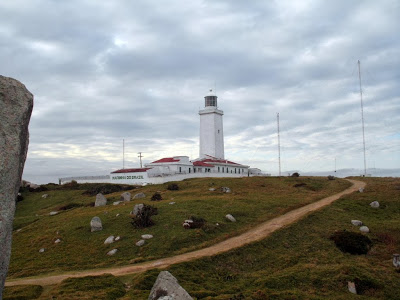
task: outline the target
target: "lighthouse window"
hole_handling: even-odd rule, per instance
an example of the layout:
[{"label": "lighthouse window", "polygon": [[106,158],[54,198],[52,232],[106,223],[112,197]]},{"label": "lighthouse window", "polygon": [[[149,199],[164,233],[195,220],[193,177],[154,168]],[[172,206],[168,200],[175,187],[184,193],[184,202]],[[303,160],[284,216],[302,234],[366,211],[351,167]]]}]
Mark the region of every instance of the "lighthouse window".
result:
[{"label": "lighthouse window", "polygon": [[220,133],[220,130],[218,130],[218,133]]}]

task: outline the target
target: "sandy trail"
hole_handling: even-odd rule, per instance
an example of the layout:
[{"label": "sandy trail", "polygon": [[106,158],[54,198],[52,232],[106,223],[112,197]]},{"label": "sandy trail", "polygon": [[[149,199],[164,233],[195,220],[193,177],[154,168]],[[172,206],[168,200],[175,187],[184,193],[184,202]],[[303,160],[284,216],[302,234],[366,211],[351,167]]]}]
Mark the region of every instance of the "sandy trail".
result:
[{"label": "sandy trail", "polygon": [[112,274],[118,276],[142,272],[155,268],[166,268],[171,265],[189,261],[204,257],[216,255],[220,253],[228,251],[232,249],[241,247],[247,244],[264,239],[273,232],[298,220],[310,213],[330,204],[342,196],[359,190],[359,188],[364,188],[366,184],[360,181],[348,179],[353,185],[344,191],[291,211],[285,214],[265,222],[238,236],[230,238],[226,240],[206,248],[174,256],[156,260],[133,265],[123,266],[101,269],[72,272],[67,272],[60,275],[48,275],[8,280],[5,285],[10,286],[33,284],[43,286],[56,284],[67,278],[74,277],[92,276],[99,275],[106,273]]}]

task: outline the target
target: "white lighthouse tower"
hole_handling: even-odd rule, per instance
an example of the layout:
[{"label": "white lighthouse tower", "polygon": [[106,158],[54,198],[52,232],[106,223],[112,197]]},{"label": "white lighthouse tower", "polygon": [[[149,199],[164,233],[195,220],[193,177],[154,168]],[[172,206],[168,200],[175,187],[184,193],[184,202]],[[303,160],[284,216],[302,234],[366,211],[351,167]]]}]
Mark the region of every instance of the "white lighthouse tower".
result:
[{"label": "white lighthouse tower", "polygon": [[210,95],[205,96],[205,108],[199,111],[200,119],[200,158],[205,158],[209,156],[219,159],[224,159],[224,145],[223,126],[223,122],[222,118],[223,114],[223,111],[217,108],[217,96],[212,94],[212,90],[210,90]]}]

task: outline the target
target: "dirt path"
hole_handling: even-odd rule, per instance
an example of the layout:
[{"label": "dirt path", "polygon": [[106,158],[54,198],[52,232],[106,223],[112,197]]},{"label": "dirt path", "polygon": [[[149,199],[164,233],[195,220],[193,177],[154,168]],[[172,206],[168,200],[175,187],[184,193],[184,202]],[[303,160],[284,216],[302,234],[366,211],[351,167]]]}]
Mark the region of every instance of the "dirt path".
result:
[{"label": "dirt path", "polygon": [[61,275],[57,275],[16,279],[7,281],[5,285],[10,286],[31,284],[40,285],[51,285],[59,283],[63,280],[70,277],[78,277],[98,275],[106,273],[110,273],[116,276],[120,276],[135,273],[143,272],[150,269],[157,268],[166,268],[171,265],[189,261],[208,256],[212,256],[236,248],[241,247],[249,243],[261,240],[265,238],[275,231],[298,220],[308,214],[330,204],[342,196],[356,191],[367,184],[363,182],[354,180],[349,180],[353,185],[349,188],[339,193],[322,199],[318,201],[294,210],[261,224],[246,232],[238,236],[226,240],[209,247],[175,256],[156,260],[134,265],[111,268],[71,272],[67,272]]}]

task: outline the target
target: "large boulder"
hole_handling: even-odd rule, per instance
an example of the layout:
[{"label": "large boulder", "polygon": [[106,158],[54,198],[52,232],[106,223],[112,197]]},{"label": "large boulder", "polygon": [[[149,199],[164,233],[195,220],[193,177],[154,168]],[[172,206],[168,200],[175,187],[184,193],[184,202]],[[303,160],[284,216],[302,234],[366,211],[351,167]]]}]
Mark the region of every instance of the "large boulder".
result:
[{"label": "large boulder", "polygon": [[131,193],[127,192],[125,192],[121,194],[120,200],[123,201],[130,201],[131,199]]},{"label": "large boulder", "polygon": [[374,201],[370,203],[370,206],[373,208],[379,208],[380,206],[379,202],[378,201]]},{"label": "large boulder", "polygon": [[132,215],[136,217],[138,215],[141,213],[144,207],[144,204],[136,204],[134,207],[132,212],[131,213]]},{"label": "large boulder", "polygon": [[105,206],[107,202],[107,200],[105,196],[103,194],[99,193],[96,196],[95,207],[101,206]]},{"label": "large boulder", "polygon": [[145,198],[145,194],[142,192],[135,194],[133,198],[134,199],[138,199]]},{"label": "large boulder", "polygon": [[93,217],[90,223],[91,227],[91,232],[100,231],[103,229],[102,224],[102,222],[100,218],[96,216],[94,217]]},{"label": "large boulder", "polygon": [[0,299],[2,299],[2,293],[8,269],[11,250],[12,226],[15,210],[16,200],[21,182],[21,178],[26,158],[29,140],[28,126],[33,106],[33,96],[21,82],[11,78],[0,76],[0,175]]},{"label": "large boulder", "polygon": [[163,271],[159,273],[156,281],[151,290],[148,300],[165,299],[193,300],[193,298],[187,293],[185,289],[180,286],[177,279],[168,271]]}]

